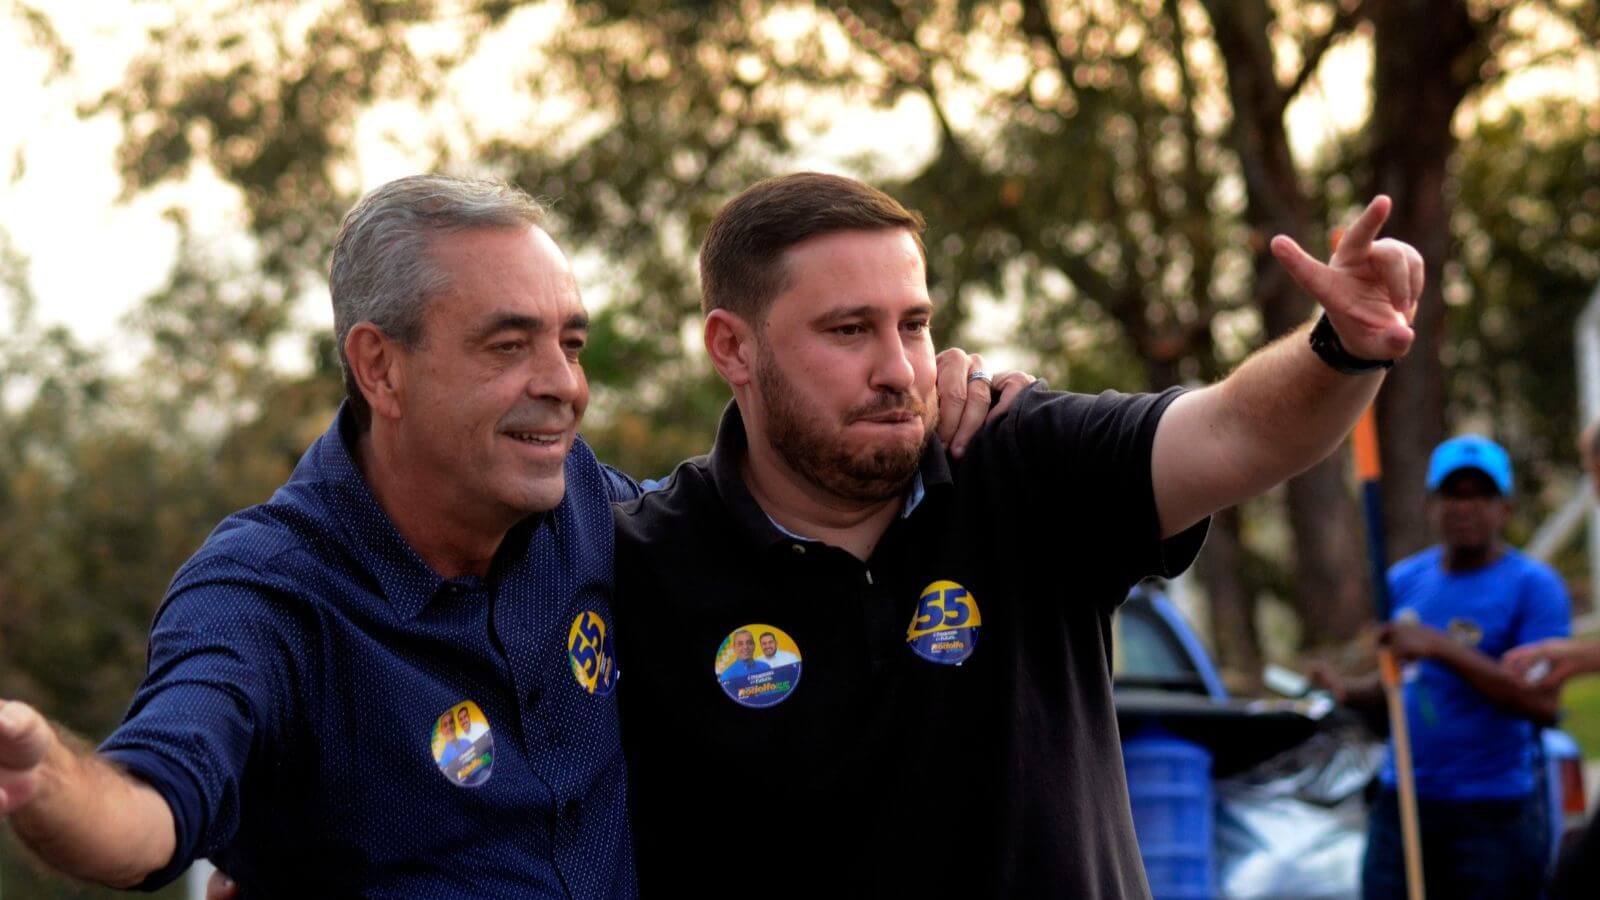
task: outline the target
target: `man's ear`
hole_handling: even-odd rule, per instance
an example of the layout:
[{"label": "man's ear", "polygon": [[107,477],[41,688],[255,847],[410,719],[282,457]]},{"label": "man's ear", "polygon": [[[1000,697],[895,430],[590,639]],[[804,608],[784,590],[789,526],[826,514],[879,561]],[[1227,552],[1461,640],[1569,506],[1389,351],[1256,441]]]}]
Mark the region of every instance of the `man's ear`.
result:
[{"label": "man's ear", "polygon": [[345,353],[352,375],[374,415],[390,419],[399,419],[403,408],[404,386],[404,371],[400,364],[402,351],[398,343],[371,322],[361,322],[352,327],[346,337],[344,345]]},{"label": "man's ear", "polygon": [[753,381],[756,362],[756,336],[754,328],[742,317],[723,309],[714,309],[707,315],[703,327],[704,344],[712,363],[723,378],[733,387],[745,386]]}]

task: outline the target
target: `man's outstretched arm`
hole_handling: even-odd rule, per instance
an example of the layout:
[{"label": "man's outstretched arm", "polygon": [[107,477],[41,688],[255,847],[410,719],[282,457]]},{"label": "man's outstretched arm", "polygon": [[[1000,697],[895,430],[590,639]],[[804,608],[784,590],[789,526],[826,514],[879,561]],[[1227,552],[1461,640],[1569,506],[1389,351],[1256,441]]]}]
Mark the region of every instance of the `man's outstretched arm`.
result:
[{"label": "man's outstretched arm", "polygon": [[169,862],[177,845],[173,815],[164,798],[152,788],[94,754],[90,748],[56,728],[26,703],[0,701],[0,815],[7,819],[20,839],[47,864],[76,877],[123,889],[137,885]]},{"label": "man's outstretched arm", "polygon": [[[1382,383],[1382,371],[1351,375],[1336,370],[1311,350],[1308,325],[1254,354],[1223,382],[1178,397],[1163,415],[1156,432],[1151,474],[1164,537],[1178,534],[1211,513],[1246,500],[1299,473],[1329,455],[1347,435]],[[1393,239],[1375,240],[1392,205],[1386,196],[1377,197],[1350,229],[1327,265],[1315,260],[1285,235],[1273,239],[1272,251],[1294,279],[1321,305],[1346,352],[1355,358],[1376,361],[1397,359],[1408,351],[1414,336],[1411,325],[1423,287],[1423,260],[1414,247]]]}]

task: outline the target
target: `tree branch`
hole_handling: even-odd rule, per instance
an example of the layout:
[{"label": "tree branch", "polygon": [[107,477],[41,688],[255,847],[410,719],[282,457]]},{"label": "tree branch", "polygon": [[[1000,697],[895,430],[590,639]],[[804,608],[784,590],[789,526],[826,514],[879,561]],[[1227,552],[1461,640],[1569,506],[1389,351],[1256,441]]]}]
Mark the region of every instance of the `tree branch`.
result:
[{"label": "tree branch", "polygon": [[1303,49],[1304,60],[1300,70],[1285,88],[1282,95],[1280,114],[1316,72],[1324,55],[1338,39],[1350,31],[1365,14],[1368,0],[1360,0],[1354,6],[1341,9],[1325,33],[1321,34]]}]

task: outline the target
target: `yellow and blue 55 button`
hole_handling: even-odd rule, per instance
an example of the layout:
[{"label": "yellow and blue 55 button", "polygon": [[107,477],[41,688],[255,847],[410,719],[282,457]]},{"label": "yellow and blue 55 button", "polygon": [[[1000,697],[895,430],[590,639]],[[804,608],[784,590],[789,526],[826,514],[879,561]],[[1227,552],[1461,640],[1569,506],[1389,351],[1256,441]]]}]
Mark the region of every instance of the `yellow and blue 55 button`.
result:
[{"label": "yellow and blue 55 button", "polygon": [[928,585],[921,593],[907,635],[907,644],[916,655],[931,662],[948,665],[958,665],[969,659],[975,650],[981,626],[981,616],[976,599],[965,587],[953,581],[939,580]]}]

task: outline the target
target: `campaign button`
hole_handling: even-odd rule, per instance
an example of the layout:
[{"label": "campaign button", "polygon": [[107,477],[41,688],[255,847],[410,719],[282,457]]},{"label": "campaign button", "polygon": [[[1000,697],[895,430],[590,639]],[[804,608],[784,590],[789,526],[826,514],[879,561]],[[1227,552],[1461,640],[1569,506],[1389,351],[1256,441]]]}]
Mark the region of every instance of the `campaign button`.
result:
[{"label": "campaign button", "polygon": [[928,661],[948,665],[958,665],[969,659],[975,650],[981,625],[981,617],[976,599],[967,589],[953,581],[938,580],[923,589],[907,634],[907,644],[916,655]]},{"label": "campaign button", "polygon": [[431,739],[431,750],[434,761],[442,773],[454,784],[464,787],[477,787],[488,780],[492,771],[494,742],[488,720],[473,701],[467,700],[456,704],[435,719]]},{"label": "campaign button", "polygon": [[750,708],[770,707],[787,698],[799,683],[802,665],[799,648],[786,632],[773,626],[757,623],[740,627],[729,634],[719,646],[714,661],[714,672],[724,693],[737,704]]},{"label": "campaign button", "polygon": [[580,687],[587,693],[601,697],[608,696],[614,690],[619,673],[616,664],[612,637],[603,618],[597,613],[585,610],[575,618],[569,630],[568,650],[571,670]]}]

